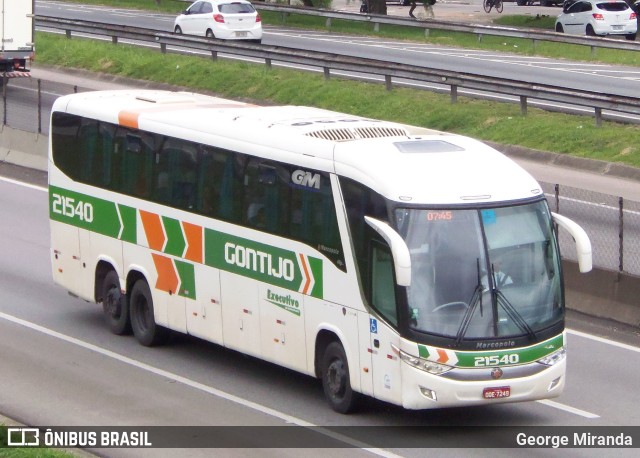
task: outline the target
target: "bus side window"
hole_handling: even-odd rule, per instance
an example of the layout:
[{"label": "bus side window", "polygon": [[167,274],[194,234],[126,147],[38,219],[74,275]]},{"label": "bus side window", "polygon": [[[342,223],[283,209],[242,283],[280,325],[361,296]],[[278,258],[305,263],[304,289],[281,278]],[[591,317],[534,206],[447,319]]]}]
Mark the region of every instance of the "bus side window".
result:
[{"label": "bus side window", "polygon": [[216,216],[219,208],[219,191],[221,180],[221,172],[224,164],[216,160],[216,156],[219,156],[213,148],[202,145],[199,145],[199,153],[197,185],[197,190],[196,211],[209,216]]},{"label": "bus side window", "polygon": [[120,171],[122,175],[122,181],[119,191],[126,194],[144,198],[149,197],[151,188],[151,179],[153,171],[154,146],[154,137],[147,133],[132,131],[127,131],[121,139],[121,144],[124,148],[122,155],[122,166]]},{"label": "bus side window", "polygon": [[378,239],[377,233],[367,225],[363,216],[370,216],[385,222],[389,221],[386,205],[384,198],[365,186],[352,180],[341,177],[340,182],[344,199],[352,242],[354,249],[363,291],[369,302],[372,303],[372,295],[373,268],[371,264],[370,245],[373,241]]},{"label": "bus side window", "polygon": [[83,144],[82,174],[81,181],[97,186],[104,187],[108,187],[110,182],[111,176],[110,164],[114,144],[113,139],[115,129],[111,124],[95,121],[90,121],[82,126],[79,134]]},{"label": "bus side window", "polygon": [[156,158],[156,171],[154,197],[158,201],[183,210],[193,210],[196,204],[197,196],[196,180],[197,176],[197,149],[195,144],[181,140],[166,138]]},{"label": "bus side window", "polygon": [[289,233],[288,215],[289,197],[288,179],[289,175],[286,169],[278,164],[267,163],[258,159],[254,159],[249,162],[245,174],[244,223],[248,226],[267,231],[277,235],[288,237]]},{"label": "bus side window", "polygon": [[396,305],[394,272],[393,261],[390,249],[387,245],[376,240],[372,240],[370,253],[371,259],[371,304],[377,310],[394,325],[398,324],[397,310]]},{"label": "bus side window", "polygon": [[242,219],[242,215],[244,192],[243,186],[244,180],[244,171],[247,159],[245,155],[241,154],[226,152],[222,153],[226,156],[223,167],[222,180],[220,186],[220,202],[219,217],[226,221],[234,223],[240,223]]},{"label": "bus side window", "polygon": [[51,136],[53,160],[57,167],[70,177],[76,180],[80,175],[80,159],[82,152],[82,148],[79,142],[79,133],[81,122],[81,118],[77,116],[59,112],[54,112],[52,116],[52,129]]},{"label": "bus side window", "polygon": [[[345,272],[344,254],[338,224],[330,177],[326,173],[314,171],[305,171],[313,177],[313,185],[302,185],[298,183],[290,183],[289,233],[292,238],[302,241],[322,252],[339,268]],[[299,171],[296,166],[289,169],[289,179]]]},{"label": "bus side window", "polygon": [[78,158],[78,165],[80,168],[80,175],[77,179],[83,182],[87,182],[90,180],[92,167],[97,158],[98,154],[99,134],[98,136],[99,122],[97,121],[88,119],[84,119],[78,133],[80,140],[81,154],[81,158]]}]

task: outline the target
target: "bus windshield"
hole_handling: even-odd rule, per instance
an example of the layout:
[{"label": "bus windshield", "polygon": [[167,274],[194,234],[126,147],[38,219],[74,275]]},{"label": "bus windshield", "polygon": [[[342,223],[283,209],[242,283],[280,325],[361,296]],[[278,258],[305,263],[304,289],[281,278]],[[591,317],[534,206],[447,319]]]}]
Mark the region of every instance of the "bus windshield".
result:
[{"label": "bus windshield", "polygon": [[559,253],[552,233],[551,216],[545,200],[534,203],[508,207],[454,210],[430,209],[399,209],[395,212],[397,228],[407,244],[411,255],[412,270],[411,285],[406,288],[410,327],[416,331],[464,340],[513,337],[532,334],[557,323],[565,317],[561,286]]}]

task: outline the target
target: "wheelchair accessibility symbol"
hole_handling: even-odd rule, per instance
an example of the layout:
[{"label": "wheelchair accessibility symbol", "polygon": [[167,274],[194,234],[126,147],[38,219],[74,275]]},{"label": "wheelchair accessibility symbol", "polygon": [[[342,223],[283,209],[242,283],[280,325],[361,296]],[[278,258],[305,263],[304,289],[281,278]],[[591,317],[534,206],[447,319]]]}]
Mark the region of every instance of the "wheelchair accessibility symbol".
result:
[{"label": "wheelchair accessibility symbol", "polygon": [[370,332],[374,334],[377,334],[377,320],[373,318],[370,318]]}]

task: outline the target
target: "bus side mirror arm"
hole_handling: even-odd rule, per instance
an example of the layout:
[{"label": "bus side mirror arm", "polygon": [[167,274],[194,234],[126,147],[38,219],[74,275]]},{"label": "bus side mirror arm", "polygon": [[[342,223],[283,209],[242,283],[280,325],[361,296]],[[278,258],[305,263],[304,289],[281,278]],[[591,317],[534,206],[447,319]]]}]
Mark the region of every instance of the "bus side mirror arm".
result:
[{"label": "bus side mirror arm", "polygon": [[401,286],[410,286],[411,282],[411,259],[409,250],[405,242],[397,232],[386,223],[371,217],[364,216],[366,223],[370,226],[386,241],[390,248],[394,262],[395,270],[396,283]]},{"label": "bus side mirror arm", "polygon": [[592,270],[592,250],[591,243],[588,236],[582,227],[570,219],[561,215],[551,212],[555,222],[572,236],[575,242],[576,246],[578,263],[580,272],[585,273]]}]

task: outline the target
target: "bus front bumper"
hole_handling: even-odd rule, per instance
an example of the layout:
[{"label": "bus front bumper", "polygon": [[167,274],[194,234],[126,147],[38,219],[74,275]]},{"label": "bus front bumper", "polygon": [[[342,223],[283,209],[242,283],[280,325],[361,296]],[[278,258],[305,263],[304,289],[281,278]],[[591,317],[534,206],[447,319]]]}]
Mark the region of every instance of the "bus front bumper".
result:
[{"label": "bus front bumper", "polygon": [[[565,386],[566,364],[566,358],[551,366],[542,366],[542,370],[534,374],[515,378],[511,378],[480,380],[464,380],[448,378],[446,373],[438,376],[433,375],[406,364],[402,364],[403,396],[403,407],[409,409],[433,409],[438,408],[493,404],[498,403],[530,401],[557,397],[561,394]],[[477,369],[457,370],[469,373]]]}]

